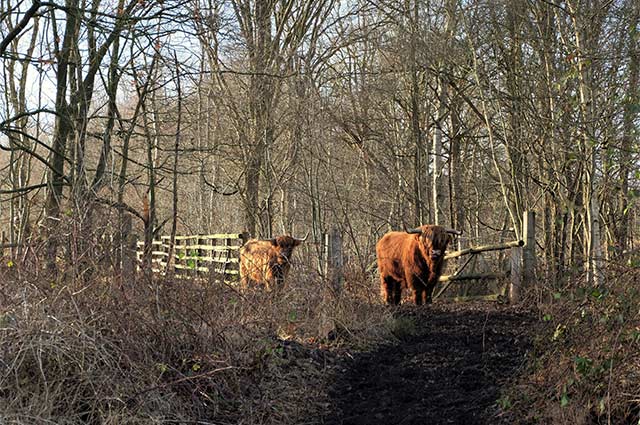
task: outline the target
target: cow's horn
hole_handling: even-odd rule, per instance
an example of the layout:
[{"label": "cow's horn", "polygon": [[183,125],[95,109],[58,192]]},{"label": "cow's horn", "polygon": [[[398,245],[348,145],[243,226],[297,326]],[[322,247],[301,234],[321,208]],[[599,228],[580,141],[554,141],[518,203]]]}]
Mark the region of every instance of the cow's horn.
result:
[{"label": "cow's horn", "polygon": [[403,226],[406,233],[413,234],[421,234],[422,232],[422,228],[418,227],[413,229],[407,229],[406,226]]},{"label": "cow's horn", "polygon": [[300,239],[296,238],[293,239],[297,239],[295,240],[302,242],[306,241],[306,239],[307,239],[309,235],[309,231],[308,230],[304,237]]},{"label": "cow's horn", "polygon": [[458,235],[462,235],[463,232],[458,230],[446,228],[446,230],[445,228],[446,233],[450,233]]}]

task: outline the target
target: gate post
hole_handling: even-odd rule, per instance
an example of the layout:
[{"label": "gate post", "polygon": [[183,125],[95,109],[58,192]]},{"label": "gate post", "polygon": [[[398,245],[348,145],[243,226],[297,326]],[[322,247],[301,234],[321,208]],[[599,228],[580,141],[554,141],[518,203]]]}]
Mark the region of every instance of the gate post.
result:
[{"label": "gate post", "polygon": [[324,249],[326,257],[325,258],[325,269],[326,275],[331,284],[334,293],[337,294],[340,292],[342,284],[342,270],[343,266],[342,245],[342,239],[339,231],[337,227],[333,227],[329,233],[325,234]]},{"label": "gate post", "polygon": [[523,214],[523,227],[522,231],[524,246],[511,248],[511,281],[509,289],[509,299],[510,303],[516,303],[520,301],[524,290],[534,284],[536,263],[535,244],[535,212],[526,210]]},{"label": "gate post", "polygon": [[510,264],[511,268],[510,273],[509,300],[510,304],[515,304],[519,302],[521,297],[522,281],[522,254],[523,248],[519,246],[510,248]]}]

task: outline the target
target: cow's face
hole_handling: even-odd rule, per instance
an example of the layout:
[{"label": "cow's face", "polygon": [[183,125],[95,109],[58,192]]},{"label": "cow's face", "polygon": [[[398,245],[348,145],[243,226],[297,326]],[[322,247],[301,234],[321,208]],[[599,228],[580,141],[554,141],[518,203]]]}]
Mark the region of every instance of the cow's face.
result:
[{"label": "cow's face", "polygon": [[433,261],[437,261],[444,257],[446,249],[453,237],[446,231],[446,229],[440,226],[425,225],[421,227],[422,232],[419,237],[424,250]]},{"label": "cow's face", "polygon": [[294,248],[298,246],[303,240],[293,238],[293,237],[286,235],[271,239],[271,243],[276,253],[275,263],[282,265],[289,264]]}]

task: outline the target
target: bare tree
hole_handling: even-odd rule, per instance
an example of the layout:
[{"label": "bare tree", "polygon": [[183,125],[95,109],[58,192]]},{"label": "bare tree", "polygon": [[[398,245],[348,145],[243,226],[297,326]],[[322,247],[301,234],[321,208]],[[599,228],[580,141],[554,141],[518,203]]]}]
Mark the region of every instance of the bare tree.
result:
[{"label": "bare tree", "polygon": [[[247,122],[251,125],[238,131],[242,148],[244,184],[242,192],[245,209],[245,226],[251,234],[271,235],[272,228],[273,187],[262,188],[263,181],[270,179],[272,163],[269,159],[276,140],[276,112],[280,103],[282,80],[291,68],[287,66],[297,55],[304,55],[301,50],[314,43],[308,36],[320,31],[320,25],[333,5],[333,0],[308,1],[298,4],[294,1],[278,2],[273,1],[232,0],[235,21],[239,28],[239,36],[246,53],[247,79],[244,98],[232,100],[231,110],[235,115],[237,128],[244,127]],[[220,71],[224,63],[214,39],[214,48],[207,50],[211,56],[212,70],[217,73],[217,82],[226,90],[230,100],[235,98],[229,90],[230,84]],[[208,7],[199,7],[197,10],[214,12],[208,19],[209,29],[213,34],[220,29],[210,25],[217,25],[216,15],[218,8],[209,3]],[[246,115],[240,113],[242,101],[247,107]]]}]

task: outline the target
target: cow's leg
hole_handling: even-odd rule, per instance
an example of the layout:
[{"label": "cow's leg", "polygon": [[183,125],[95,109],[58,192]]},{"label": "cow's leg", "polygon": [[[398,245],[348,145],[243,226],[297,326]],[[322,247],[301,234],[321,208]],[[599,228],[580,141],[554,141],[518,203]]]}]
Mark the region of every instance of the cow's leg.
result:
[{"label": "cow's leg", "polygon": [[389,305],[393,303],[393,289],[394,279],[390,276],[384,276],[380,275],[381,283],[381,295],[384,302]]},{"label": "cow's leg", "polygon": [[401,298],[401,286],[400,282],[395,279],[391,276],[381,276],[381,295],[384,301],[388,305],[399,305]]},{"label": "cow's leg", "polygon": [[414,301],[416,305],[422,305],[423,302],[424,288],[422,285],[416,285],[414,289]]},{"label": "cow's leg", "polygon": [[384,277],[381,274],[380,279],[380,294],[384,302],[388,304],[389,302],[389,289]]},{"label": "cow's leg", "polygon": [[416,288],[414,291],[414,301],[416,305],[422,305],[422,298],[423,292],[422,288]]},{"label": "cow's leg", "polygon": [[244,262],[241,262],[239,267],[240,283],[240,288],[243,289],[247,289],[248,287],[248,280],[249,280],[248,276],[249,272],[244,264]]},{"label": "cow's leg", "polygon": [[431,304],[432,302],[432,298],[433,292],[435,288],[435,283],[427,285],[425,293],[425,303],[427,304]]},{"label": "cow's leg", "polygon": [[247,290],[254,285],[255,285],[255,283],[250,277],[248,272],[244,272],[246,273],[241,273],[240,286],[242,290]]},{"label": "cow's leg", "polygon": [[414,302],[417,306],[422,304],[422,294],[424,287],[414,275],[407,273],[405,276],[406,281],[406,285],[412,292]]},{"label": "cow's leg", "polygon": [[399,281],[395,280],[394,282],[393,291],[393,302],[395,305],[399,305],[401,301],[402,285]]}]

